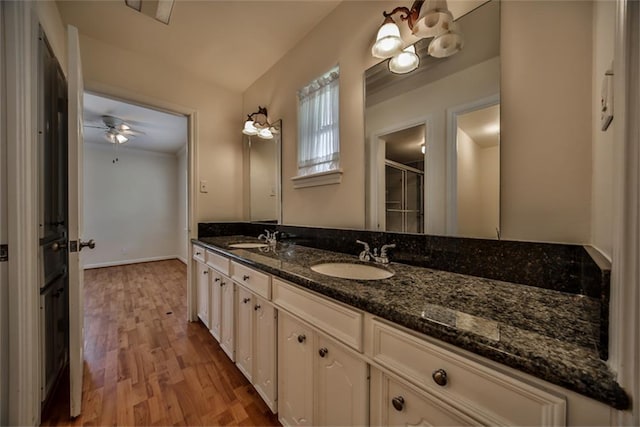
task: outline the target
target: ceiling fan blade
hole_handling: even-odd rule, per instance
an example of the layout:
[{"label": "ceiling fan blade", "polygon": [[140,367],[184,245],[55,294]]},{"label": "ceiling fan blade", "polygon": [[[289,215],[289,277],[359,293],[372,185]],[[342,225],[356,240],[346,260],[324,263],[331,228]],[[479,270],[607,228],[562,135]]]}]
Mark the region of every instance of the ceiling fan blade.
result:
[{"label": "ceiling fan blade", "polygon": [[102,126],[86,124],[82,125],[85,127],[91,128],[102,129],[107,130],[108,128],[102,125]]},{"label": "ceiling fan blade", "polygon": [[135,136],[142,135],[146,135],[146,133],[145,132],[131,129],[126,130],[120,131],[121,134]]}]

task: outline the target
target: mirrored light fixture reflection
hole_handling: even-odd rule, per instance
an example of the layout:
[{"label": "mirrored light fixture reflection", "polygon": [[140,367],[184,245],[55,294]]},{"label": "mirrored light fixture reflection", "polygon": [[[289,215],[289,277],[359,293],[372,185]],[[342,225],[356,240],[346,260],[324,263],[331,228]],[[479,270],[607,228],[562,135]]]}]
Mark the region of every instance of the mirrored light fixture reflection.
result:
[{"label": "mirrored light fixture reflection", "polygon": [[267,112],[267,108],[259,106],[257,111],[248,115],[242,131],[246,135],[253,136],[257,135],[259,138],[266,139],[273,139],[273,134],[276,130],[272,124],[268,121]]},{"label": "mirrored light fixture reflection", "polygon": [[[448,57],[460,51],[464,45],[462,33],[454,21],[453,16],[447,7],[446,0],[415,0],[410,9],[406,7],[397,7],[390,12],[383,11],[384,21],[377,34],[376,40],[372,48],[372,56],[383,59],[392,58],[389,62],[389,70],[395,73],[407,73],[416,69],[420,60],[413,46],[403,47],[405,43],[400,36],[400,29],[393,19],[394,15],[399,14],[400,21],[407,21],[413,36],[420,38],[433,38],[429,45],[428,50],[429,55],[438,58]],[[413,66],[416,59],[418,63]]]}]

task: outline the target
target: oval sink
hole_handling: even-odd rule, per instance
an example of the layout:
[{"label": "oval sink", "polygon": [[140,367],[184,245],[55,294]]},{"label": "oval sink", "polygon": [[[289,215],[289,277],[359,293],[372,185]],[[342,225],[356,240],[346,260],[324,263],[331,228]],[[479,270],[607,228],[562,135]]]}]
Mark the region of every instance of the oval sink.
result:
[{"label": "oval sink", "polygon": [[242,243],[235,243],[227,245],[231,248],[246,249],[263,248],[268,246],[267,244],[261,243],[257,243],[246,242]]},{"label": "oval sink", "polygon": [[343,263],[331,262],[333,263],[323,263],[311,266],[310,268],[314,271],[322,274],[334,277],[357,280],[379,280],[392,277],[394,273],[383,268],[367,264]]}]

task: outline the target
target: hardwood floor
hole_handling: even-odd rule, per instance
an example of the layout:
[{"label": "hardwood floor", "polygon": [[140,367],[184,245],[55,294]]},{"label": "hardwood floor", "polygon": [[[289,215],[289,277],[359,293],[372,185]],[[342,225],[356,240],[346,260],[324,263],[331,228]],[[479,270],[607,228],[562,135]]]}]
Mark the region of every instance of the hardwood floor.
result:
[{"label": "hardwood floor", "polygon": [[279,426],[277,416],[273,415],[250,384],[224,353],[203,324],[186,322],[186,266],[177,260],[171,260],[89,270],[85,271],[85,359],[82,415],[74,420],[69,419],[68,388],[61,387],[52,407],[42,425],[218,425]]}]

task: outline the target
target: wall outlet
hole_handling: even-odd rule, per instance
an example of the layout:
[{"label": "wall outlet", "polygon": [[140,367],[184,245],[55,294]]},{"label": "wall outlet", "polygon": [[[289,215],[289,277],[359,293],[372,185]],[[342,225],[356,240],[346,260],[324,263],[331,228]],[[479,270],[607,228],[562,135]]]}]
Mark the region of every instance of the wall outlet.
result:
[{"label": "wall outlet", "polygon": [[203,193],[208,193],[208,185],[206,180],[200,180],[200,192]]}]

